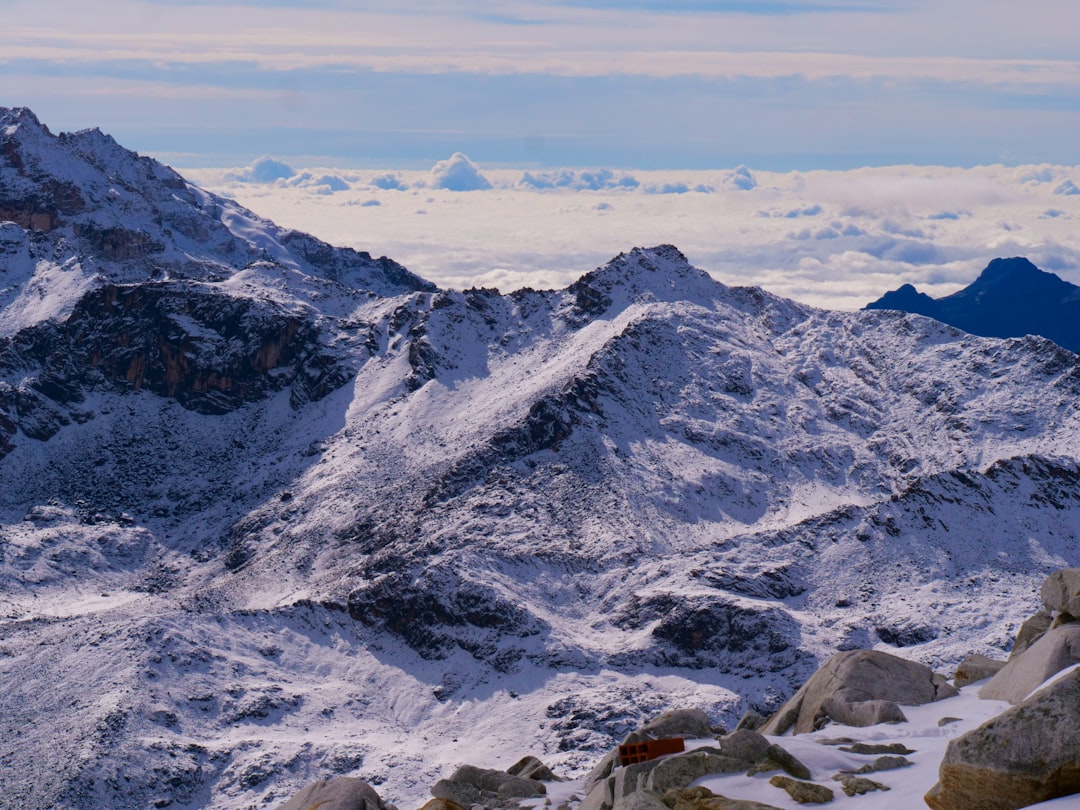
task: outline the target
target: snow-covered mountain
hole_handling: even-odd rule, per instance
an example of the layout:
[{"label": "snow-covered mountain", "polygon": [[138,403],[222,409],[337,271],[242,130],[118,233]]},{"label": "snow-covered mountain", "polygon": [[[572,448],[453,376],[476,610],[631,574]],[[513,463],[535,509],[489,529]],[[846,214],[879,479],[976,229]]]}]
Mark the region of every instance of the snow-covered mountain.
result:
[{"label": "snow-covered mountain", "polygon": [[1006,650],[1047,572],[1080,563],[1080,378],[1076,356],[1045,339],[978,339],[926,318],[894,312],[830,313],[710,279],[670,246],[630,250],[561,291],[440,291],[395,264],[282,230],[93,131],[53,137],[27,110],[0,111],[0,302],[0,679],[0,792],[21,807],[266,807],[321,775],[360,775],[403,808],[422,803],[429,785],[459,762],[502,767],[531,752],[565,772],[591,765],[613,740],[665,707],[701,706],[719,723],[778,706],[831,652],[875,645],[946,669],[968,653]]}]

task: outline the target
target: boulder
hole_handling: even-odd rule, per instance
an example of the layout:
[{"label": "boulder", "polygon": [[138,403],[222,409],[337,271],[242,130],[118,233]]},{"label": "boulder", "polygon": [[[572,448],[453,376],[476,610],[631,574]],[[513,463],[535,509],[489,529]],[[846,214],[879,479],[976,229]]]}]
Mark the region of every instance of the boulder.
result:
[{"label": "boulder", "polygon": [[561,781],[544,763],[534,756],[526,756],[507,769],[507,773],[513,775],[535,780],[546,781]]},{"label": "boulder", "polygon": [[833,780],[841,783],[842,790],[847,796],[851,797],[877,791],[889,791],[890,789],[887,785],[846,772],[842,772],[832,776]]},{"label": "boulder", "polygon": [[767,718],[753,711],[747,711],[739,720],[735,730],[738,731],[746,729],[747,730],[757,731],[767,722]]},{"label": "boulder", "polygon": [[800,781],[789,777],[776,775],[769,780],[770,785],[780,788],[786,791],[794,801],[800,804],[812,803],[817,804],[830,802],[834,800],[835,794],[830,788],[813,783]]},{"label": "boulder", "polygon": [[1080,618],[1080,568],[1074,568],[1056,571],[1049,575],[1042,585],[1040,595],[1045,606],[1049,611],[1067,614],[1071,617]]},{"label": "boulder", "polygon": [[867,763],[852,772],[857,775],[877,772],[887,770],[892,770],[911,766],[913,763],[904,756],[879,756],[871,763]]},{"label": "boulder", "polygon": [[762,735],[753,730],[742,729],[725,736],[718,741],[718,748],[723,756],[743,760],[750,764],[755,763],[763,757],[770,746],[770,742]]},{"label": "boulder", "polygon": [[662,802],[660,796],[647,791],[639,791],[627,795],[621,799],[617,800],[614,806],[614,810],[668,810],[667,806]]},{"label": "boulder", "polygon": [[602,781],[608,779],[614,770],[619,764],[617,748],[607,753],[585,778],[583,785],[583,789],[587,796],[595,786]]},{"label": "boulder", "polygon": [[1050,629],[1053,619],[1049,611],[1041,610],[1023,623],[1011,650],[1009,660],[1017,657],[1043,636]]},{"label": "boulder", "polygon": [[700,750],[660,760],[649,773],[644,784],[645,789],[661,795],[670,790],[687,786],[697,779],[710,774],[740,773],[746,769],[748,763],[739,759],[735,759]]},{"label": "boulder", "polygon": [[339,777],[329,780],[320,780],[306,787],[277,809],[281,810],[385,810],[385,806],[379,795],[367,782],[351,777]]},{"label": "boulder", "polygon": [[1080,623],[1071,623],[1051,629],[1022,654],[1011,660],[979,690],[978,694],[981,699],[1004,700],[1016,705],[1026,699],[1029,694],[1051,676],[1071,665],[1080,662]]},{"label": "boulder", "polygon": [[923,665],[882,652],[870,650],[855,650],[836,654],[803,685],[794,696],[775,713],[760,731],[767,735],[779,735],[793,727],[795,735],[821,729],[830,718],[849,725],[860,726],[906,719],[897,704],[920,705],[952,696],[958,693],[944,678]]},{"label": "boulder", "polygon": [[546,795],[546,788],[541,782],[491,769],[483,769],[463,764],[449,779],[440,780],[430,790],[435,798],[448,799],[467,807],[476,804],[483,804],[506,799],[531,798]]},{"label": "boulder", "polygon": [[1011,810],[1080,792],[1080,670],[1074,670],[976,729],[951,741],[948,745],[939,770],[939,781],[924,798],[932,810]]},{"label": "boulder", "polygon": [[840,751],[862,755],[879,755],[883,754],[898,755],[905,755],[915,753],[915,750],[909,748],[902,743],[891,743],[879,744],[856,742],[849,746],[843,746],[839,748]]},{"label": "boulder", "polygon": [[953,677],[953,684],[959,688],[978,681],[990,678],[1003,668],[1006,662],[994,660],[978,654],[973,654],[966,657],[957,668]]},{"label": "boulder", "polygon": [[614,803],[614,789],[615,777],[608,776],[595,782],[588,791],[579,806],[578,810],[611,810]]},{"label": "boulder", "polygon": [[798,779],[811,779],[811,772],[807,766],[779,745],[772,744],[766,750],[763,756],[753,770],[757,772],[767,772],[778,768]]},{"label": "boulder", "polygon": [[653,719],[637,730],[630,733],[623,742],[624,744],[641,742],[647,740],[675,737],[690,738],[706,738],[712,736],[712,726],[706,713],[699,709],[680,709],[666,712]]},{"label": "boulder", "polygon": [[705,787],[700,786],[691,788],[672,790],[664,794],[663,801],[667,808],[671,810],[780,810],[774,806],[748,800],[727,798],[713,793]]},{"label": "boulder", "polygon": [[422,806],[420,810],[467,810],[459,804],[449,799],[443,799],[433,798]]}]

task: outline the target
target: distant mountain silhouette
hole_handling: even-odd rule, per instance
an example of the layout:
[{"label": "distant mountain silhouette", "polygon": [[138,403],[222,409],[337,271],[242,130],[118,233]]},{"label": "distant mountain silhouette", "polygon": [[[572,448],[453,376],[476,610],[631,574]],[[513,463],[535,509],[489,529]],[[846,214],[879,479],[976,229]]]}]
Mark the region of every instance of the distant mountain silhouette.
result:
[{"label": "distant mountain silhouette", "polygon": [[1025,257],[995,258],[973,283],[952,295],[935,300],[908,283],[867,305],[865,309],[890,309],[925,315],[976,335],[991,337],[1020,337],[1028,334],[1041,335],[1074,352],[1080,353],[1080,287],[1063,280],[1055,274],[1040,270]]}]

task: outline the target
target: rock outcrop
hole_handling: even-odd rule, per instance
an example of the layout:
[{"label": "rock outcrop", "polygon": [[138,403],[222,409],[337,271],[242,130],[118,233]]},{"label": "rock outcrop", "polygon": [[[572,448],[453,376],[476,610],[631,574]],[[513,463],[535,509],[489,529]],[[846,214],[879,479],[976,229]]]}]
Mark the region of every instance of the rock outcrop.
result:
[{"label": "rock outcrop", "polygon": [[935,810],[1013,810],[1043,801],[1080,792],[1080,670],[1073,671],[974,730],[949,743],[940,768],[940,781],[925,797],[928,805]]},{"label": "rock outcrop", "polygon": [[921,705],[957,694],[957,690],[946,682],[945,678],[923,665],[881,652],[870,650],[856,650],[836,654],[786,703],[775,713],[761,730],[765,735],[779,735],[793,727],[795,734],[807,733],[821,728],[830,720],[852,726],[867,726],[885,722],[898,722],[906,719],[898,704]]},{"label": "rock outcrop", "polygon": [[1047,610],[1059,614],[1059,620],[1068,621],[1074,619],[1080,619],[1080,568],[1074,568],[1057,571],[1048,576],[1041,587],[1040,594],[1043,602]]},{"label": "rock outcrop", "polygon": [[519,799],[539,797],[546,794],[546,787],[537,780],[492,769],[483,769],[464,764],[456,770],[451,777],[439,781],[430,789],[434,798],[450,800],[466,807],[480,804],[489,807],[516,807]]},{"label": "rock outcrop", "polygon": [[992,677],[996,674],[1005,666],[1006,662],[994,660],[978,654],[972,654],[965,658],[957,668],[953,677],[953,683],[957,688],[961,688],[972,683]]},{"label": "rock outcrop", "polygon": [[367,783],[359,779],[348,777],[339,777],[329,780],[321,780],[310,785],[280,806],[276,810],[388,810],[386,806],[377,792]]}]

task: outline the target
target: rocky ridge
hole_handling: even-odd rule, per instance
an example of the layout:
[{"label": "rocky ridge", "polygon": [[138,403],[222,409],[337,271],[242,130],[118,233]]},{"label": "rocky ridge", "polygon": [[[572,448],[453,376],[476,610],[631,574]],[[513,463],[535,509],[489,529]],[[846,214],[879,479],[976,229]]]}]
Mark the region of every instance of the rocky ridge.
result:
[{"label": "rocky ridge", "polygon": [[[277,802],[317,777],[360,776],[403,805],[458,767],[465,738],[475,767],[503,770],[502,757],[524,745],[565,774],[583,773],[612,743],[668,707],[701,704],[713,724],[731,724],[748,710],[771,714],[834,652],[872,647],[942,669],[973,652],[999,659],[1026,618],[1025,605],[1046,574],[1075,562],[1079,416],[1076,356],[1043,339],[987,340],[899,312],[829,313],[710,279],[672,246],[630,250],[561,291],[439,291],[393,264],[285,232],[94,132],[56,137],[26,111],[3,111],[0,187],[7,211],[0,265],[0,678],[0,790],[24,807],[243,807]],[[155,249],[93,235],[114,228],[143,233]]]}]

